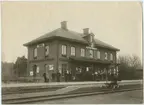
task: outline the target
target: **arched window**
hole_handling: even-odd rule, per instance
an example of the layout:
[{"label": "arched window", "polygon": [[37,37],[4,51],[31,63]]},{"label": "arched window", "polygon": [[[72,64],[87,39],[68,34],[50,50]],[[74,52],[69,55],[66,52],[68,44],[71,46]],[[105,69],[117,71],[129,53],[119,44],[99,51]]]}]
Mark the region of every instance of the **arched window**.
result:
[{"label": "arched window", "polygon": [[66,52],[67,48],[66,45],[62,45],[62,55],[66,55],[67,51]]},{"label": "arched window", "polygon": [[71,55],[74,56],[75,56],[75,47],[71,47]]}]

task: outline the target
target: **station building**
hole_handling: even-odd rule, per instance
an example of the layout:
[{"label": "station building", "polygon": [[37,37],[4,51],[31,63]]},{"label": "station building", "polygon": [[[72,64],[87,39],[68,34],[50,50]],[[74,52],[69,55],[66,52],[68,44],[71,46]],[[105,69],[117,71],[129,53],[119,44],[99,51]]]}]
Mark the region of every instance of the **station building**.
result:
[{"label": "station building", "polygon": [[[89,78],[90,76],[91,78],[93,74],[98,73],[102,73],[107,74],[110,72],[118,72],[117,53],[120,50],[95,38],[94,34],[89,32],[89,28],[85,28],[82,33],[79,33],[68,29],[66,21],[62,21],[64,22],[61,22],[61,27],[43,35],[29,42],[24,44],[24,46],[26,46],[28,50],[28,55],[27,72],[27,76],[32,79],[35,80],[39,81],[43,81],[43,74],[46,73],[47,77],[48,77],[50,82],[57,81],[57,75],[59,72],[59,77],[60,81],[66,81],[65,73],[70,74],[69,82],[70,81],[77,80],[82,81],[86,81],[86,80],[90,81],[95,79]],[[89,72],[89,77],[84,76],[83,75],[83,79],[80,78],[80,74],[85,73],[87,72],[88,74]],[[102,80],[106,78],[102,77]]]}]

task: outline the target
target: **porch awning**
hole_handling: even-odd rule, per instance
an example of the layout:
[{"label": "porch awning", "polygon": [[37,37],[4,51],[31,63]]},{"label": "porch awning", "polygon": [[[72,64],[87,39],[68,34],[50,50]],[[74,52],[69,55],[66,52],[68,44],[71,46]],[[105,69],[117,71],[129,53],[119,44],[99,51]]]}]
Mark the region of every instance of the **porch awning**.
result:
[{"label": "porch awning", "polygon": [[69,57],[70,60],[82,62],[86,62],[93,63],[106,64],[111,64],[111,62],[109,61],[104,61],[90,58],[78,57]]}]

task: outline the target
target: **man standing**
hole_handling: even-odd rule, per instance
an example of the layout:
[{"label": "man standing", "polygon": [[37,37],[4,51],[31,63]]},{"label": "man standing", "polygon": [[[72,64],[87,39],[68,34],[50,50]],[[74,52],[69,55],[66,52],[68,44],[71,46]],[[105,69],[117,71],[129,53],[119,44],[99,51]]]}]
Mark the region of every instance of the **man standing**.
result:
[{"label": "man standing", "polygon": [[59,71],[57,71],[57,82],[60,82],[60,75],[61,75]]},{"label": "man standing", "polygon": [[44,82],[49,82],[49,80],[46,75],[46,73],[43,74],[44,80]]},{"label": "man standing", "polygon": [[98,76],[98,72],[96,71],[94,74],[94,80],[97,80]]},{"label": "man standing", "polygon": [[68,80],[68,70],[66,70],[64,74],[65,81],[67,82]]}]

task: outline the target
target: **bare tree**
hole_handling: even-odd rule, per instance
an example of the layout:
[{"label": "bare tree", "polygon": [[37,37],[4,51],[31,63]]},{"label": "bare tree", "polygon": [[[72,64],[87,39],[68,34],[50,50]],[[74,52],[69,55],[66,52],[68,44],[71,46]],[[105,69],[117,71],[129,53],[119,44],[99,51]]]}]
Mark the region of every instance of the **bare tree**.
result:
[{"label": "bare tree", "polygon": [[131,55],[133,56],[129,57],[129,67],[130,65],[133,69],[142,68],[142,65],[139,57],[135,55]]},{"label": "bare tree", "polygon": [[139,57],[135,55],[130,56],[128,55],[124,56],[119,56],[118,59],[120,63],[119,69],[121,73],[121,78],[126,79],[134,79],[136,76],[136,69],[141,68],[142,68],[142,65]]}]

